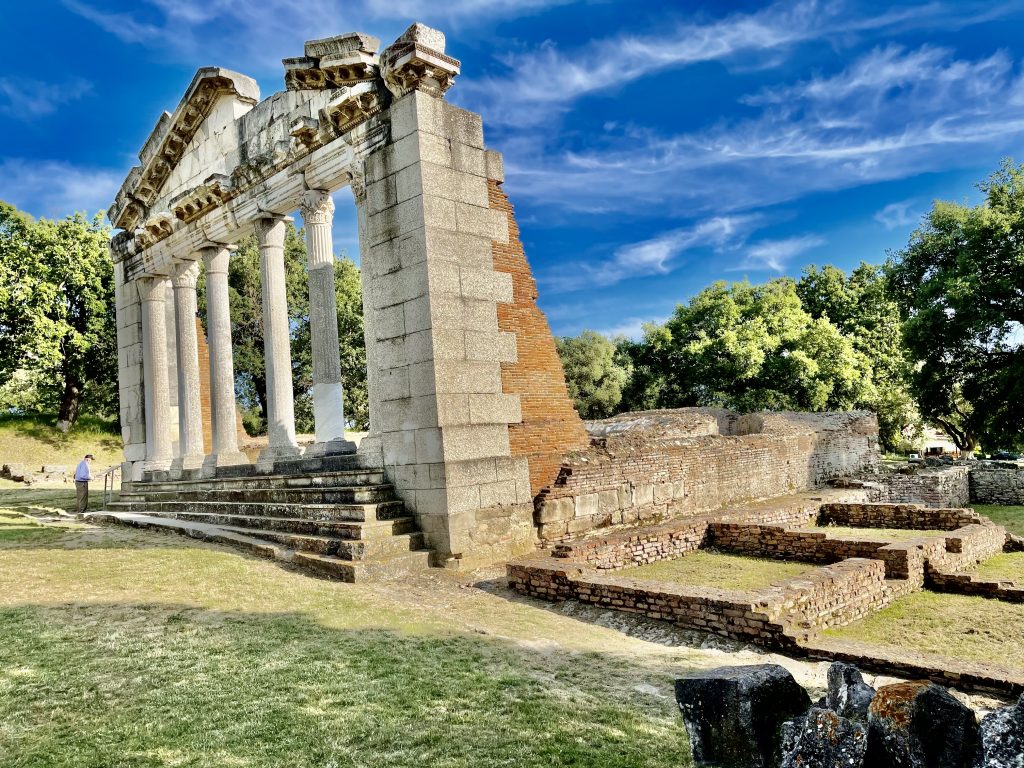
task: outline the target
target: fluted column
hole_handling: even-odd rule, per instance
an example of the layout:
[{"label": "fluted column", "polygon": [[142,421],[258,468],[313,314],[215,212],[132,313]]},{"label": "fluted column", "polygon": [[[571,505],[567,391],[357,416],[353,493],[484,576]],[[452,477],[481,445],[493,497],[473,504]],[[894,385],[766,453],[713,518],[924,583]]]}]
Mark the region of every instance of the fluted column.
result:
[{"label": "fluted column", "polygon": [[204,458],[198,349],[198,340],[195,321],[197,310],[196,288],[200,265],[194,260],[177,265],[171,281],[173,287],[176,335],[177,375],[180,456],[172,462],[172,471],[179,473],[198,469],[202,466]]},{"label": "fluted column", "polygon": [[335,206],[329,192],[313,190],[305,193],[301,210],[305,229],[308,259],[308,281],[312,368],[312,388],[316,443],[305,450],[307,454],[350,452],[355,450],[355,444],[345,440],[345,425],[335,285],[335,269],[332,236],[333,217]]},{"label": "fluted column", "polygon": [[211,452],[204,461],[204,474],[214,476],[217,467],[248,463],[248,458],[238,450],[235,393],[228,283],[228,270],[231,250],[225,246],[212,246],[201,249],[206,276],[207,332],[208,337],[212,434]]},{"label": "fluted column", "polygon": [[142,305],[143,359],[146,429],[146,459],[144,468],[146,472],[168,471],[171,464],[170,407],[165,303],[168,280],[165,276],[149,276],[136,279]]},{"label": "fluted column", "polygon": [[299,455],[295,434],[290,343],[290,332],[286,293],[286,278],[284,262],[284,242],[286,225],[284,217],[275,216],[257,219],[256,228],[260,252],[260,258],[268,428],[268,446],[262,451],[258,462],[263,470],[271,470],[275,459]]}]

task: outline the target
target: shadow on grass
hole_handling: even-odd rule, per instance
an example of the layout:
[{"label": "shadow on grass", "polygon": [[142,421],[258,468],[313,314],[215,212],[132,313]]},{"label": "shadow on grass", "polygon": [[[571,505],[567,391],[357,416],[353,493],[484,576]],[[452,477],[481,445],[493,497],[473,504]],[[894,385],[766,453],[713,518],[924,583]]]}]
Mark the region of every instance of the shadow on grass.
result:
[{"label": "shadow on grass", "polygon": [[303,614],[230,613],[185,606],[125,602],[47,607],[31,605],[0,610],[0,644],[5,660],[0,676],[0,748],[6,766],[224,766],[396,766],[652,766],[691,766],[684,730],[677,721],[668,680],[664,697],[638,697],[629,685],[631,662],[560,652],[528,653],[508,642],[467,636],[328,627]]}]

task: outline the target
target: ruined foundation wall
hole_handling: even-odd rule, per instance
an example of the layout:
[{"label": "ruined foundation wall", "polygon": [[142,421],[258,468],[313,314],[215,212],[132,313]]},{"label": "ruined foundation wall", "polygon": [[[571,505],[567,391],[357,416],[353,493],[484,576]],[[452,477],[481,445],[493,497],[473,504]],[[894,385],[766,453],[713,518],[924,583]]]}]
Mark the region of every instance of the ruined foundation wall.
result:
[{"label": "ruined foundation wall", "polygon": [[878,460],[877,421],[872,414],[858,412],[843,414],[765,414],[756,425],[770,432],[737,435],[707,435],[662,440],[626,435],[566,456],[556,484],[543,490],[536,501],[538,530],[542,541],[560,541],[598,528],[660,518],[692,516],[748,500],[780,496],[816,487],[842,475],[856,474],[873,468]]},{"label": "ruined foundation wall", "polygon": [[522,422],[508,425],[512,456],[528,458],[531,490],[534,496],[544,487],[553,483],[559,472],[563,453],[586,447],[589,441],[585,428],[568,394],[563,367],[545,316],[537,305],[538,291],[521,242],[512,204],[497,180],[488,180],[490,208],[506,214],[508,221],[508,242],[492,242],[494,271],[511,274],[514,301],[498,305],[498,324],[501,331],[515,333],[518,356],[514,362],[503,362],[500,368],[503,394],[520,396]]},{"label": "ruined foundation wall", "polygon": [[929,507],[966,507],[970,502],[968,468],[964,466],[953,466],[945,468],[923,470],[910,474],[897,473],[885,475],[878,501],[896,504],[923,504]]},{"label": "ruined foundation wall", "polygon": [[969,469],[970,500],[974,502],[984,504],[1011,505],[1024,505],[1024,467],[1007,463],[994,465],[979,464]]}]

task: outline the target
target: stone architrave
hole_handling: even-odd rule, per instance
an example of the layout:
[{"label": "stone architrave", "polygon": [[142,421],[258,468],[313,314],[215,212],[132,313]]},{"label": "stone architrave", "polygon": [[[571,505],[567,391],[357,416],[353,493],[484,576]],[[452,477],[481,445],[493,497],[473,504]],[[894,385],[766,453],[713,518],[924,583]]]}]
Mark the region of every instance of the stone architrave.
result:
[{"label": "stone architrave", "polygon": [[328,191],[312,190],[303,195],[301,211],[303,218],[307,244],[310,327],[312,350],[312,388],[316,443],[305,450],[306,455],[355,452],[355,444],[345,440],[344,396],[341,375],[340,348],[338,331],[332,230],[335,205]]},{"label": "stone architrave", "polygon": [[265,216],[257,220],[256,227],[260,253],[261,291],[264,332],[264,347],[267,399],[268,445],[261,453],[257,464],[261,469],[272,470],[275,459],[298,456],[301,452],[296,443],[292,381],[289,321],[286,294],[286,278],[284,262],[284,243],[286,228],[286,218],[281,216]]},{"label": "stone architrave", "polygon": [[197,334],[195,319],[197,312],[197,301],[196,288],[200,265],[194,260],[177,265],[172,280],[175,316],[177,367],[177,379],[180,455],[172,462],[172,471],[179,474],[201,468],[204,460],[203,434]]},{"label": "stone architrave", "polygon": [[165,276],[145,276],[136,280],[142,305],[143,359],[146,424],[146,458],[144,469],[148,472],[160,472],[170,470],[172,458],[170,430],[170,411],[165,304],[168,280]]},{"label": "stone architrave", "polygon": [[203,464],[204,474],[213,476],[217,467],[248,463],[248,458],[238,450],[235,393],[228,285],[229,247],[221,245],[213,245],[201,249],[206,276],[207,324],[209,357],[212,446]]}]

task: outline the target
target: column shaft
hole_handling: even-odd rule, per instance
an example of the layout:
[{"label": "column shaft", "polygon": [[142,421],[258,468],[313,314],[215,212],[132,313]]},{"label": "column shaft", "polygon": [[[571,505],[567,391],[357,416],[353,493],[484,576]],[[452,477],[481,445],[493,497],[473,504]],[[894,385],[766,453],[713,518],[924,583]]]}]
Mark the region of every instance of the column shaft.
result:
[{"label": "column shaft", "polygon": [[286,278],[284,262],[284,243],[286,224],[282,217],[260,219],[256,223],[260,252],[261,279],[268,425],[268,447],[261,453],[261,462],[271,462],[274,458],[292,456],[299,454],[295,436],[289,321],[286,294]]},{"label": "column shaft", "polygon": [[202,248],[206,277],[207,328],[208,336],[212,433],[212,452],[206,458],[205,465],[210,473],[218,466],[243,463],[248,461],[247,457],[239,452],[237,440],[237,424],[228,284],[228,273],[230,250],[225,246]]},{"label": "column shaft", "polygon": [[335,285],[335,262],[332,239],[334,204],[329,193],[315,190],[304,194],[302,210],[307,243],[313,395],[316,444],[334,443],[340,447],[344,437],[345,424]]},{"label": "column shaft", "polygon": [[146,425],[146,461],[144,466],[147,471],[165,471],[169,469],[171,460],[170,411],[165,303],[168,280],[162,276],[150,276],[137,279],[142,308],[144,385]]},{"label": "column shaft", "polygon": [[197,311],[196,287],[199,270],[199,262],[191,261],[179,265],[172,280],[175,313],[177,368],[180,457],[175,463],[182,470],[198,469],[202,465],[204,454],[198,350],[198,341],[195,319]]}]

